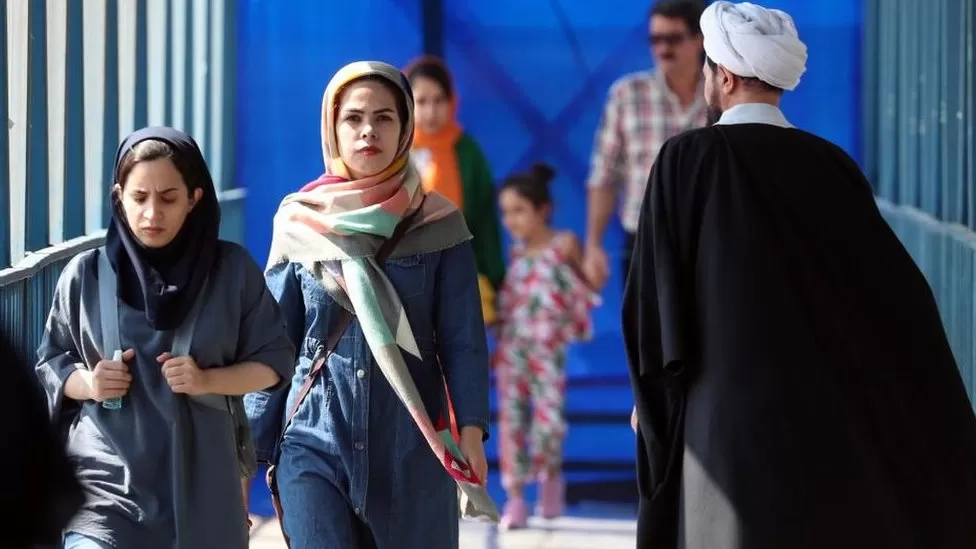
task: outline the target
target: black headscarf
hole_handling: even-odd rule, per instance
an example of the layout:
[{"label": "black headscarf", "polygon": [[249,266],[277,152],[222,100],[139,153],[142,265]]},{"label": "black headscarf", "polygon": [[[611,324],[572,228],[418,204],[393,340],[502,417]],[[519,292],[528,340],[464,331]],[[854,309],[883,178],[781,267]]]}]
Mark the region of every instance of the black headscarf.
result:
[{"label": "black headscarf", "polygon": [[113,185],[124,183],[118,180],[122,159],[140,142],[154,140],[166,143],[174,150],[171,158],[191,193],[198,188],[204,190],[201,199],[189,214],[179,232],[172,242],[161,248],[148,248],[141,244],[129,227],[118,196],[112,191],[112,218],[107,229],[106,246],[108,256],[119,279],[119,298],[129,305],[144,312],[149,323],[155,330],[172,330],[181,325],[202,288],[206,278],[217,261],[220,209],[211,175],[199,147],[189,135],[169,127],[149,127],[136,131],[123,140],[116,153]]}]

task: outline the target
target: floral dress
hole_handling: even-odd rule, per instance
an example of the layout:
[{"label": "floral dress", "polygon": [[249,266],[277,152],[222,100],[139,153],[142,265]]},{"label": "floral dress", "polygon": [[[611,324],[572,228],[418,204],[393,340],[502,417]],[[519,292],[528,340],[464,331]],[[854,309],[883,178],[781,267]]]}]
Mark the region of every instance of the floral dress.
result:
[{"label": "floral dress", "polygon": [[589,339],[592,334],[590,310],[599,304],[599,298],[573,269],[554,239],[550,246],[531,256],[519,248],[514,250],[512,260],[499,296],[499,334],[493,362],[497,377],[500,406],[500,453],[503,485],[525,485],[547,471],[559,471],[562,458],[562,442],[567,429],[564,413],[565,389],[565,352],[570,342]]}]

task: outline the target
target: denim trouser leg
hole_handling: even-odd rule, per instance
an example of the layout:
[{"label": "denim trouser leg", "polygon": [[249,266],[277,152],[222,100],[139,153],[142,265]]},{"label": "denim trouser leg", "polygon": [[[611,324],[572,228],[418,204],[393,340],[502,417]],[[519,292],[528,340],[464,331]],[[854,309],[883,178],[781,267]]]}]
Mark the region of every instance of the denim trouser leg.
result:
[{"label": "denim trouser leg", "polygon": [[74,532],[70,532],[65,535],[63,546],[63,549],[109,549],[108,546],[98,541]]},{"label": "denim trouser leg", "polygon": [[281,454],[277,471],[277,481],[284,517],[284,529],[291,541],[291,549],[372,549],[374,545],[366,527],[355,515],[344,496],[322,468],[323,460],[309,450],[295,445],[286,445]]}]

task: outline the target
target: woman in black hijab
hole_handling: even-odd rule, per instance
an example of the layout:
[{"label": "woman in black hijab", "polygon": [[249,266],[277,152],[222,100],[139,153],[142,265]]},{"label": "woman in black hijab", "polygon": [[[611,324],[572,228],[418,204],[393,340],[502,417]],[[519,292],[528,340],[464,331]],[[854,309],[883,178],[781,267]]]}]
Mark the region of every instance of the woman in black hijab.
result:
[{"label": "woman in black hijab", "polygon": [[87,501],[67,529],[64,548],[138,547],[142,549],[247,548],[248,536],[240,483],[241,443],[247,442],[238,427],[246,423],[240,397],[244,393],[269,389],[292,377],[295,356],[276,302],[265,287],[262,271],[239,245],[218,240],[220,213],[214,185],[200,150],[190,136],[170,128],[147,128],[131,134],[119,147],[111,195],[113,212],[104,248],[77,255],[62,272],[39,355],[37,371],[53,417],[72,417],[67,444]]},{"label": "woman in black hijab", "polygon": [[[130,306],[144,312],[150,326],[158,330],[172,330],[182,323],[203,286],[204,281],[217,261],[220,209],[213,181],[199,148],[189,135],[171,128],[151,127],[134,132],[122,142],[116,154],[112,216],[106,236],[106,249],[114,270],[119,274],[119,297]],[[169,159],[187,187],[188,213],[182,223],[172,228],[178,230],[174,238],[165,231],[144,231],[153,221],[142,223],[143,219],[128,219],[121,185],[139,163],[165,159]],[[182,197],[171,194],[161,208],[180,202]],[[135,216],[146,213],[140,208],[131,208],[128,215]]]}]

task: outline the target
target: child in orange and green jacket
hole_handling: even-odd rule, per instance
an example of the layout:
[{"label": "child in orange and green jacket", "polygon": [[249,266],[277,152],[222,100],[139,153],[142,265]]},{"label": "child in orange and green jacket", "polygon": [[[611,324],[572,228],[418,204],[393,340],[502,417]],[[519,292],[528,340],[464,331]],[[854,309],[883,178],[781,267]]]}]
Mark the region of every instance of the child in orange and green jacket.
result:
[{"label": "child in orange and green jacket", "polygon": [[463,130],[457,121],[457,96],[449,71],[440,59],[433,57],[422,57],[410,64],[405,71],[413,89],[415,108],[415,130],[412,157],[421,176],[425,190],[439,192],[457,205],[462,211],[472,234],[482,296],[482,306],[485,324],[495,323],[495,295],[504,278],[505,268],[501,250],[501,238],[497,211],[494,181],[486,158],[473,138]]}]

